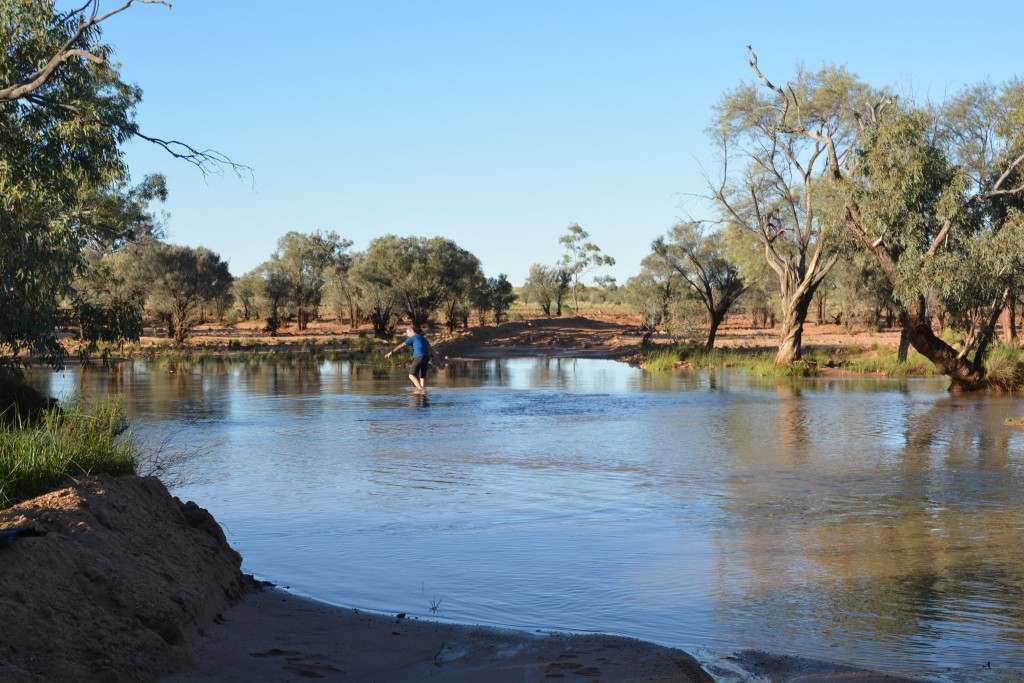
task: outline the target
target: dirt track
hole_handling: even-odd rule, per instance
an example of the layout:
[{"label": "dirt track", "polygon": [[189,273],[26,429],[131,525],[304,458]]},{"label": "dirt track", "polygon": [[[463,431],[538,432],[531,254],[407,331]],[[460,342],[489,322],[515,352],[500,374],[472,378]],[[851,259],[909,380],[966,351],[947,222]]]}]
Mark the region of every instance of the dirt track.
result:
[{"label": "dirt track", "polygon": [[512,354],[533,355],[569,355],[579,357],[595,357],[625,360],[636,354],[642,336],[634,325],[625,321],[592,319],[579,317],[532,320],[506,323],[500,326],[472,328],[450,340],[435,344],[436,351],[446,358],[487,357]]}]

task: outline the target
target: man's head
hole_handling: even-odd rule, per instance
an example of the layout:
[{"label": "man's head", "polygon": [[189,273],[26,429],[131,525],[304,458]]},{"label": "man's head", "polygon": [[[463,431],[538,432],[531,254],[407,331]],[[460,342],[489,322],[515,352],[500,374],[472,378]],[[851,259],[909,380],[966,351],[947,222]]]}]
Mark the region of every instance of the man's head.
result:
[{"label": "man's head", "polygon": [[415,329],[411,326],[410,326],[406,328],[406,337],[410,337],[416,334],[416,333]]}]

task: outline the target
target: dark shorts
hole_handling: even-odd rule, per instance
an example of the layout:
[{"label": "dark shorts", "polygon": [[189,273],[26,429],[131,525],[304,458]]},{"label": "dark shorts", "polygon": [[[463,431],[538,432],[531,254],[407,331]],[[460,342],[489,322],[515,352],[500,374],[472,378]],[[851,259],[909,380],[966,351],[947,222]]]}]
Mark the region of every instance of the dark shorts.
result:
[{"label": "dark shorts", "polygon": [[410,375],[420,378],[425,378],[429,364],[429,356],[414,356],[412,362],[409,372]]}]

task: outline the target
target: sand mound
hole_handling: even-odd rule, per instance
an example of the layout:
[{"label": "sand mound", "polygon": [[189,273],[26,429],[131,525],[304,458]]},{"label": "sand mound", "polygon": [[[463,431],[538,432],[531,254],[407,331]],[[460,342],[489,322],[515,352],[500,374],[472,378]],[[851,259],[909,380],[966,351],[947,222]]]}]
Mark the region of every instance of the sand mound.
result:
[{"label": "sand mound", "polygon": [[45,536],[22,538],[0,549],[0,614],[4,615],[0,638],[0,681],[134,681],[164,675],[179,666],[188,656],[187,636],[210,622],[253,587],[252,579],[240,573],[241,557],[230,548],[221,529],[209,513],[192,503],[181,503],[155,478],[101,476],[84,480],[78,487],[57,491],[0,512],[0,528],[31,527],[48,532]]}]

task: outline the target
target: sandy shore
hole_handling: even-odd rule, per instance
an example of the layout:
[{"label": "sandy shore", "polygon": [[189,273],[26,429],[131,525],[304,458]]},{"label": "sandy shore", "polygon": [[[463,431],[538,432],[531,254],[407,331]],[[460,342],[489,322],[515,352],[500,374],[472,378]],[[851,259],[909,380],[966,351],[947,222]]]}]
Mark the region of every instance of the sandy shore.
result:
[{"label": "sandy shore", "polygon": [[375,615],[316,602],[274,589],[268,589],[251,595],[224,613],[218,623],[206,627],[192,642],[192,661],[161,682],[194,682],[305,681],[316,679],[386,683],[409,683],[431,681],[451,683],[521,683],[531,681],[713,682],[691,656],[681,651],[631,639],[599,635],[532,634]]},{"label": "sandy shore", "polygon": [[693,657],[683,651],[638,640],[606,635],[576,635],[541,632],[534,633],[422,621],[400,615],[385,616],[332,606],[271,588],[250,595],[191,640],[192,660],[172,675],[159,679],[160,683],[239,683],[255,681],[293,682],[319,680],[389,683],[533,683],[563,681],[641,683],[710,683],[714,681],[785,681],[795,683],[902,683],[907,679],[817,660],[749,651],[718,659],[707,668],[717,675],[711,676]]}]

